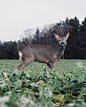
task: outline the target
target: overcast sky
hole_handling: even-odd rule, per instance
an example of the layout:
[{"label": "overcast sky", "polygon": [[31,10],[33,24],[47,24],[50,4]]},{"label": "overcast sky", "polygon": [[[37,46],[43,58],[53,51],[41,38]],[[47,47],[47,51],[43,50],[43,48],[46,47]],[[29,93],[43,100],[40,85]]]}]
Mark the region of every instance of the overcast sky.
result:
[{"label": "overcast sky", "polygon": [[66,17],[73,18],[76,16],[80,21],[83,21],[86,16],[86,0],[0,0],[0,41],[16,40],[20,39],[20,38],[22,34],[25,29],[33,29],[37,27],[41,27],[47,24],[51,24],[55,23],[60,22],[60,20],[64,21]]}]

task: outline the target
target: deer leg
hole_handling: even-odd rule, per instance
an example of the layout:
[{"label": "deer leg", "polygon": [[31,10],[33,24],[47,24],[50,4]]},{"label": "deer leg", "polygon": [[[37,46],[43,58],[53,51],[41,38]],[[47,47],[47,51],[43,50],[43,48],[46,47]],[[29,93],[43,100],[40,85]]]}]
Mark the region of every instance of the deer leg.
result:
[{"label": "deer leg", "polygon": [[48,73],[48,69],[50,69],[48,64],[47,63],[46,70],[47,75]]},{"label": "deer leg", "polygon": [[46,70],[46,72],[49,68],[48,64],[47,63]]},{"label": "deer leg", "polygon": [[16,68],[20,69],[22,65],[24,62],[24,61]]},{"label": "deer leg", "polygon": [[21,75],[23,68],[24,68],[28,65],[34,61],[31,59],[27,59],[29,60],[23,60],[23,62],[17,67],[19,70]]},{"label": "deer leg", "polygon": [[50,69],[53,70],[54,70],[54,63],[51,63],[47,64]]},{"label": "deer leg", "polygon": [[48,69],[54,70],[54,63],[47,63],[46,69],[46,73]]}]

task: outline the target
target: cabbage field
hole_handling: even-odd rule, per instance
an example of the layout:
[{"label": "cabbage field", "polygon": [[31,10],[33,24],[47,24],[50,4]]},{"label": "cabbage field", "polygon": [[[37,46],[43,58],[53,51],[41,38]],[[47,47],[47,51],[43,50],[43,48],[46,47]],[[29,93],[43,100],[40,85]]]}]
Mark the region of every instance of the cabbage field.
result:
[{"label": "cabbage field", "polygon": [[21,61],[15,60],[0,60],[0,107],[65,107],[86,107],[86,60],[61,60],[55,64],[54,70],[49,70],[47,74],[46,71],[46,64],[34,62],[26,67],[23,71],[21,75],[20,74],[18,69],[15,68],[21,63]]}]

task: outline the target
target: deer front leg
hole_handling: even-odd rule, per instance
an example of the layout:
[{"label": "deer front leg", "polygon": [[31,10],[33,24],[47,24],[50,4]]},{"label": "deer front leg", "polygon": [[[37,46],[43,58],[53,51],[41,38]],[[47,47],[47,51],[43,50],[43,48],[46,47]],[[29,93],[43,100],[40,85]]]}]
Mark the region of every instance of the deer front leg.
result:
[{"label": "deer front leg", "polygon": [[46,70],[47,71],[49,69],[54,70],[54,63],[47,63]]},{"label": "deer front leg", "polygon": [[48,64],[47,63],[46,70],[46,72],[49,68]]}]

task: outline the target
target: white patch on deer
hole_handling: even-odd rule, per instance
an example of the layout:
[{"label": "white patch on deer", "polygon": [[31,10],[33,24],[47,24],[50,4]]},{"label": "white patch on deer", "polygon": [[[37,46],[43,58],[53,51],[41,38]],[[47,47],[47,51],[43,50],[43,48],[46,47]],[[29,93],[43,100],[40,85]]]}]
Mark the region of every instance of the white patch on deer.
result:
[{"label": "white patch on deer", "polygon": [[19,50],[19,60],[22,60],[22,54]]}]

